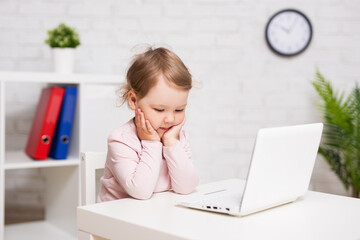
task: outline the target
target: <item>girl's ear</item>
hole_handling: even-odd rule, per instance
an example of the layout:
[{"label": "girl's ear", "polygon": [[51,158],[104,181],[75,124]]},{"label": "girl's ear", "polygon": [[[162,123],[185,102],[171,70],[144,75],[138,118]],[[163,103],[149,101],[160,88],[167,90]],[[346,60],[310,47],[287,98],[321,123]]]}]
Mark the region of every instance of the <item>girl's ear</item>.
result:
[{"label": "girl's ear", "polygon": [[130,109],[135,110],[137,109],[137,97],[133,90],[130,90],[128,93],[128,104],[130,108]]}]

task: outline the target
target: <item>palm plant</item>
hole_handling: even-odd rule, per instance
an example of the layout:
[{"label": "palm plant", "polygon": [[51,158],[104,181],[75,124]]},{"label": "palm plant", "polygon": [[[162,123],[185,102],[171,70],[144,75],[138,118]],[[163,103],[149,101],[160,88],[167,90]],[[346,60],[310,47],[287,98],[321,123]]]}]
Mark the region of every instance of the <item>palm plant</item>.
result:
[{"label": "palm plant", "polygon": [[325,126],[323,134],[323,139],[318,152],[323,156],[330,166],[331,168],[337,175],[347,190],[351,190],[352,196],[359,198],[360,190],[360,89],[357,84],[350,94],[345,98],[343,93],[339,94],[333,90],[332,84],[328,81],[317,71],[315,79],[312,83],[322,100],[319,105],[319,109],[322,114]]}]

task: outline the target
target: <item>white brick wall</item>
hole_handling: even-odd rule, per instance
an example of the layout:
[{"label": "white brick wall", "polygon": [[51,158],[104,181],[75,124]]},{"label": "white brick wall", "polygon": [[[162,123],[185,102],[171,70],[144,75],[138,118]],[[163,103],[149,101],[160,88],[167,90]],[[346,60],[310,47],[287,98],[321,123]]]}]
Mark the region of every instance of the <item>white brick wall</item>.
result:
[{"label": "white brick wall", "polygon": [[[91,0],[57,1],[50,2],[43,0],[30,1],[22,0],[3,0],[0,4],[0,70],[52,71],[51,51],[44,43],[46,31],[63,21],[79,30],[82,44],[77,50],[76,72],[124,74],[132,55],[142,48],[133,46],[142,43],[168,45],[182,58],[191,71],[198,86],[191,91],[186,128],[190,132],[193,157],[200,172],[202,183],[246,174],[256,131],[261,127],[313,122],[321,120],[314,104],[318,98],[310,83],[314,76],[316,66],[339,89],[349,90],[359,81],[360,69],[360,2],[355,0],[335,0],[331,1],[313,0],[292,1],[278,0],[260,1],[216,0],[157,1],[150,0],[124,1],[106,0],[100,3]],[[283,58],[271,53],[264,40],[264,29],[269,17],[277,11],[289,7],[301,10],[311,19],[314,30],[313,42],[304,53],[294,58]],[[11,108],[7,113],[7,148],[15,149],[23,147],[30,124],[40,87],[36,84],[29,92],[7,89],[7,101]],[[37,174],[29,175],[21,171],[15,174],[9,173],[6,177],[19,182],[8,186],[7,200],[11,201],[25,188],[38,194],[25,196],[31,202],[41,199],[41,176],[36,179]],[[340,183],[323,160],[319,159],[316,165],[311,185],[316,190],[342,194],[346,194]]]}]

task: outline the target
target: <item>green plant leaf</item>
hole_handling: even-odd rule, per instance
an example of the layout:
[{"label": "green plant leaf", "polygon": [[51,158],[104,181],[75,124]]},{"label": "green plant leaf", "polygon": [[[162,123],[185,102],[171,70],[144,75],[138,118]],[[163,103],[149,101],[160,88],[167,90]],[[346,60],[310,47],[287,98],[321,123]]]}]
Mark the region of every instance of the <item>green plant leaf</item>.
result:
[{"label": "green plant leaf", "polygon": [[318,107],[322,115],[324,122],[323,138],[319,150],[319,152],[325,159],[342,182],[347,190],[350,186],[353,192],[353,196],[359,197],[360,189],[360,90],[357,84],[349,96],[345,99],[345,93],[338,93],[334,91],[331,82],[327,81],[317,70],[315,78],[312,84],[322,100]]},{"label": "green plant leaf", "polygon": [[59,27],[47,31],[48,35],[48,39],[45,40],[45,43],[49,45],[52,48],[75,48],[80,45],[80,41],[78,33],[72,28],[68,26],[63,23],[62,23],[57,26]]}]

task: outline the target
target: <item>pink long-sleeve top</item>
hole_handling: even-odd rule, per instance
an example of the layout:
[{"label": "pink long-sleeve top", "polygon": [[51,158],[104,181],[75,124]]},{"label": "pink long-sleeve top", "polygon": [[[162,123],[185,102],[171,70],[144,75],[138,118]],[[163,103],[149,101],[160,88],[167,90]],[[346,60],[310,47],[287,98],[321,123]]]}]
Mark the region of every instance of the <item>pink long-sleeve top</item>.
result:
[{"label": "pink long-sleeve top", "polygon": [[108,138],[108,150],[104,173],[100,181],[102,185],[100,191],[98,198],[98,202],[108,201],[122,198],[131,197],[138,199],[149,199],[154,192],[162,192],[170,189],[179,194],[187,194],[192,192],[199,183],[199,178],[191,158],[191,154],[187,138],[187,134],[182,130],[179,135],[179,139],[175,145],[169,147],[163,146],[162,142],[156,141],[140,140],[137,134],[136,127],[132,119],[119,128],[112,132]]}]

